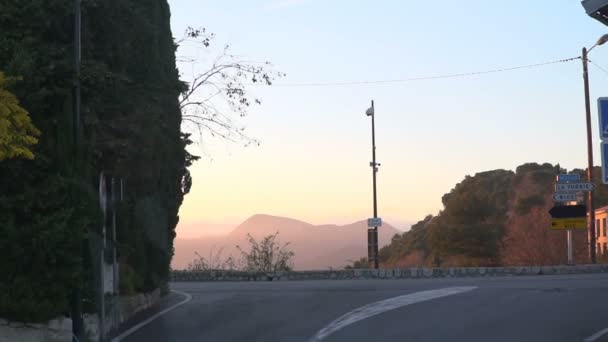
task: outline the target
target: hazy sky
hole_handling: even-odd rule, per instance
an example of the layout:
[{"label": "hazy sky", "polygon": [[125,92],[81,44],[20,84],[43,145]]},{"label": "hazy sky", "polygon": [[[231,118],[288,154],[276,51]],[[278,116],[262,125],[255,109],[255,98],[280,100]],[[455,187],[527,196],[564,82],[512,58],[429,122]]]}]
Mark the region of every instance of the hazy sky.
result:
[{"label": "hazy sky", "polygon": [[[264,102],[242,121],[251,135],[261,140],[262,146],[243,148],[239,145],[208,139],[191,151],[208,155],[191,168],[194,184],[181,209],[178,237],[189,237],[222,231],[256,213],[281,215],[318,223],[344,223],[371,217],[371,153],[370,120],[364,113],[373,98],[376,105],[377,158],[382,165],[378,174],[379,215],[403,229],[428,214],[436,214],[441,208],[441,197],[466,175],[499,168],[513,169],[524,162],[551,162],[570,168],[586,166],[584,106],[580,61],[485,75],[390,84],[305,87],[281,87],[280,83],[297,83],[397,79],[479,71],[549,61],[580,55],[581,46],[593,44],[608,28],[586,16],[579,0],[441,1],[268,0],[252,1],[170,0],[174,36],[181,36],[187,26],[203,26],[217,35],[217,48],[229,43],[233,52],[258,60],[269,60],[289,75],[272,87],[251,89]],[[608,75],[592,65],[590,70],[593,101],[599,96],[608,96]],[[608,67],[608,45],[595,49],[589,57],[604,68]],[[199,53],[200,65],[204,66],[217,50]],[[600,164],[599,143],[594,125],[595,164]],[[181,68],[185,81],[191,77],[191,68]],[[593,119],[597,123],[594,104]]]}]

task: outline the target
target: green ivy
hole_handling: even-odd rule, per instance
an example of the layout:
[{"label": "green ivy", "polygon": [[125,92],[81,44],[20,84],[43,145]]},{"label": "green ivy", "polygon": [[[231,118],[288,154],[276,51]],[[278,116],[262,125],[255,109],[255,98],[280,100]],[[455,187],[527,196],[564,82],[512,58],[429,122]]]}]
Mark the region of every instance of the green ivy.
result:
[{"label": "green ivy", "polygon": [[121,264],[122,290],[132,293],[157,288],[167,283],[179,208],[190,181],[186,167],[193,161],[184,149],[190,140],[180,132],[181,118],[178,97],[184,86],[179,80],[175,62],[175,48],[169,23],[170,11],[166,0],[133,0],[83,1],[82,62],[82,137],[76,147],[72,132],[73,38],[73,0],[5,0],[0,5],[0,68],[7,76],[22,79],[10,88],[42,133],[33,151],[37,159],[33,161],[5,161],[0,163],[0,247],[3,253],[0,263],[0,318],[30,321],[44,320],[66,312],[68,293],[74,286],[83,288],[85,306],[94,307],[92,264],[82,257],[90,256],[89,245],[83,242],[84,237],[100,230],[97,191],[100,170],[125,181],[125,197],[118,210],[118,257]]}]

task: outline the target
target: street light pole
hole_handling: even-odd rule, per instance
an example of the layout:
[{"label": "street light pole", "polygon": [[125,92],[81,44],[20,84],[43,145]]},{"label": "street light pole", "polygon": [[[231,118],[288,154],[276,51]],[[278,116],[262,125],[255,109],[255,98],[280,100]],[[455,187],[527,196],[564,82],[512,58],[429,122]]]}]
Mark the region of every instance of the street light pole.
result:
[{"label": "street light pole", "polygon": [[[584,83],[585,109],[586,117],[587,143],[587,157],[588,161],[587,176],[589,182],[593,183],[593,166],[592,135],[591,120],[590,97],[589,87],[588,66],[588,52],[586,48],[582,48],[583,77]],[[595,217],[593,193],[592,191],[588,191],[587,195],[588,197],[587,201],[588,221],[589,247],[590,262],[594,264],[596,263],[596,252]]]},{"label": "street light pole", "polygon": [[80,128],[81,116],[81,83],[80,79],[81,57],[81,28],[82,24],[81,15],[81,0],[74,0],[74,9],[75,13],[74,22],[74,70],[75,74],[74,83],[74,116],[73,121],[74,139],[76,151],[80,150],[79,149]]},{"label": "street light pole", "polygon": [[[73,124],[72,128],[73,140],[73,147],[72,151],[74,160],[73,164],[76,172],[78,172],[76,165],[80,165],[77,161],[80,156],[80,141],[81,91],[80,78],[81,56],[81,0],[74,0],[74,74],[73,97]],[[85,336],[82,314],[82,282],[78,282],[72,290],[70,301],[72,324],[72,342],[83,341]],[[82,260],[85,260],[86,241],[82,241],[81,246]]]},{"label": "street light pole", "polygon": [[[581,58],[583,67],[584,94],[585,98],[586,132],[587,130],[587,157],[588,161],[587,176],[589,182],[593,184],[593,169],[594,165],[593,161],[592,138],[591,118],[590,97],[589,85],[588,66],[588,53],[596,47],[605,44],[608,40],[608,34],[605,34],[597,40],[597,42],[588,50],[583,46]],[[593,194],[590,190],[588,193],[587,207],[589,244],[589,254],[591,263],[596,264],[596,252],[595,215]]]},{"label": "street light pole", "polygon": [[[366,115],[371,116],[372,130],[372,161],[369,165],[372,167],[373,185],[373,217],[377,219],[377,191],[376,178],[379,164],[376,161],[375,129],[375,115],[374,102],[372,99],[371,103],[371,107],[367,110]],[[375,269],[379,269],[378,250],[378,228],[377,226],[373,228],[368,228],[368,259],[369,265]]]}]

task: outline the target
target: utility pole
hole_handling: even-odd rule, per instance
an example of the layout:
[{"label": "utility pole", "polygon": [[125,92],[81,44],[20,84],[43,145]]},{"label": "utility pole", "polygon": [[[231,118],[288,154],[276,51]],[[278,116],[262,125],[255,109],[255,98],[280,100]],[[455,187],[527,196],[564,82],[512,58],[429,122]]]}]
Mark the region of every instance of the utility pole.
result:
[{"label": "utility pole", "polygon": [[81,85],[80,78],[81,56],[81,0],[75,0],[74,4],[75,12],[75,17],[74,24],[75,28],[74,35],[74,55],[75,65],[74,96],[74,119],[73,121],[76,146],[77,150],[79,149],[81,105]]},{"label": "utility pole", "polygon": [[[377,190],[376,179],[379,163],[376,163],[375,127],[375,115],[374,102],[372,99],[371,103],[371,107],[366,111],[366,115],[371,116],[372,132],[372,161],[369,165],[372,167],[373,185],[373,217],[374,219],[378,218],[377,207]],[[378,227],[376,226],[372,228],[368,226],[368,259],[369,265],[375,269],[379,269],[378,250]]]},{"label": "utility pole", "polygon": [[105,342],[105,320],[106,316],[105,311],[105,265],[106,234],[107,212],[107,193],[106,176],[104,172],[100,172],[99,185],[100,205],[103,217],[101,231],[101,239],[99,243],[99,287],[97,295],[98,297],[98,318],[99,342]]},{"label": "utility pole", "polygon": [[[80,120],[81,102],[80,77],[81,55],[81,0],[74,0],[74,75],[73,98],[73,143],[74,161],[72,164],[77,173],[78,158],[80,157]],[[74,342],[84,341],[84,325],[82,317],[82,282],[78,282],[72,291],[71,298],[72,340]],[[83,260],[85,260],[84,255],[86,252],[86,243],[84,240],[81,245]]]},{"label": "utility pole", "polygon": [[118,312],[117,307],[119,295],[119,271],[117,259],[117,238],[116,221],[117,201],[122,198],[122,177],[120,180],[121,192],[120,196],[117,196],[116,184],[117,180],[112,176],[111,183],[112,219],[112,259],[113,279],[113,297],[114,305],[112,305],[112,313],[114,324],[118,326]]},{"label": "utility pole", "polygon": [[[586,48],[582,48],[583,77],[584,83],[585,107],[586,120],[587,140],[587,156],[588,162],[587,177],[589,182],[593,184],[593,162],[591,116],[588,69],[588,52]],[[596,264],[596,252],[595,217],[593,192],[589,191],[587,195],[588,228],[589,242],[589,250],[590,260],[592,264]]]}]

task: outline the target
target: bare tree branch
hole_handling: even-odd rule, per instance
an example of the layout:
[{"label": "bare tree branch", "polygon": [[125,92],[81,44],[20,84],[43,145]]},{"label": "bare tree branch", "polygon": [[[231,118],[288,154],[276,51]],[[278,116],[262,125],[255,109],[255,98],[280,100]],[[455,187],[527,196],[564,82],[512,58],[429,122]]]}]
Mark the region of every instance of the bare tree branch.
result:
[{"label": "bare tree branch", "polygon": [[[179,101],[184,124],[198,130],[201,137],[206,134],[232,142],[242,142],[246,146],[252,143],[260,143],[246,134],[244,128],[238,125],[232,118],[248,116],[250,105],[261,105],[261,100],[250,95],[246,86],[250,83],[257,83],[271,85],[276,78],[285,77],[284,73],[273,71],[271,63],[251,61],[239,55],[231,54],[227,44],[221,52],[212,60],[204,71],[199,73],[193,72],[194,75],[186,90],[181,94]],[[207,32],[204,28],[196,28],[189,27],[182,38],[174,42],[178,47],[183,44],[203,49],[209,48],[215,35]],[[178,57],[178,62],[192,64],[194,70],[195,58]]]}]

